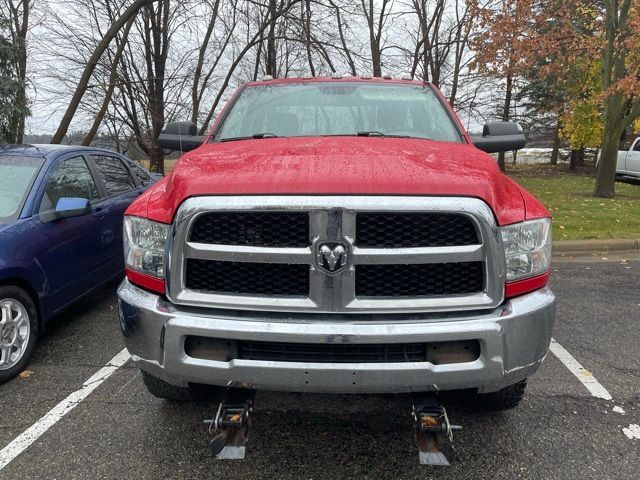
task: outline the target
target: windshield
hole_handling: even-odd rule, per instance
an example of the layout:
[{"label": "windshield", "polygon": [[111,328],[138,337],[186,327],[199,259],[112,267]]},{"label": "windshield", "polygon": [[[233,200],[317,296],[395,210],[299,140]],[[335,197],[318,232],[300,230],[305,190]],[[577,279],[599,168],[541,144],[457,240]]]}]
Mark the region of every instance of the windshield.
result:
[{"label": "windshield", "polygon": [[6,223],[16,220],[34,179],[43,163],[43,159],[34,157],[6,156],[0,156],[0,223]]},{"label": "windshield", "polygon": [[213,141],[224,141],[251,138],[340,135],[383,136],[397,136],[430,139],[442,141],[461,142],[462,138],[447,111],[436,94],[429,86],[351,82],[310,82],[295,84],[278,84],[246,87],[240,94],[214,136]]}]

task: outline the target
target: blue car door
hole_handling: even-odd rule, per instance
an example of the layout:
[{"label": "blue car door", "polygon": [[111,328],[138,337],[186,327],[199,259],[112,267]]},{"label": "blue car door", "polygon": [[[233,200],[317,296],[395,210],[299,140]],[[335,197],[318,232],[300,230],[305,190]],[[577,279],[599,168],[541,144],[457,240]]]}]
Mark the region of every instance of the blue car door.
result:
[{"label": "blue car door", "polygon": [[123,246],[123,237],[122,233],[124,213],[127,208],[144,189],[136,183],[129,169],[118,156],[101,153],[89,155],[89,160],[96,170],[101,180],[105,195],[103,202],[106,210],[105,220],[107,225],[114,233],[112,242],[105,246],[104,259],[113,274],[117,274],[124,271]]},{"label": "blue car door", "polygon": [[[96,180],[82,155],[72,155],[54,164],[46,177],[44,189],[38,208],[38,226],[35,233],[42,239],[38,244],[43,245],[43,252],[36,252],[36,257],[41,257],[47,277],[47,301],[51,311],[57,311],[99,284],[104,279],[95,272],[100,260],[101,250],[97,239],[99,224],[98,208],[99,196]],[[92,204],[92,214],[50,221],[45,221],[41,214],[55,209],[58,200],[63,197],[87,198]]]}]

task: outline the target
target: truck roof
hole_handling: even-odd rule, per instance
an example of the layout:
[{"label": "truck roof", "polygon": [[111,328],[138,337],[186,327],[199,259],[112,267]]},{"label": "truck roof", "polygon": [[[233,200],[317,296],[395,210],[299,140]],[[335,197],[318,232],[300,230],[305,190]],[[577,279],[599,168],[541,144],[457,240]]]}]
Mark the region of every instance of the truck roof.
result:
[{"label": "truck roof", "polygon": [[310,83],[323,82],[331,83],[336,82],[347,82],[351,83],[355,82],[362,83],[389,83],[398,84],[421,85],[429,85],[429,82],[419,80],[404,78],[403,79],[393,78],[389,76],[380,77],[364,76],[348,76],[334,75],[330,77],[292,77],[272,79],[268,78],[246,83],[245,86],[271,85],[280,84]]}]

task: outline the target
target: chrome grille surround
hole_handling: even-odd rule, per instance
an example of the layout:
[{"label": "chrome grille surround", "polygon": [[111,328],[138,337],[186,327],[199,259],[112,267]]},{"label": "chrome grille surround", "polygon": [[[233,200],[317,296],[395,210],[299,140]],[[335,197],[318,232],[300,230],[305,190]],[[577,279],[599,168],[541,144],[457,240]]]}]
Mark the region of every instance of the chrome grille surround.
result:
[{"label": "chrome grille surround", "polygon": [[[500,233],[491,210],[487,204],[476,198],[458,197],[342,196],[213,196],[188,198],[178,209],[169,238],[166,270],[167,296],[172,303],[189,306],[262,311],[333,313],[381,313],[434,312],[472,310],[498,307],[504,301],[505,262]],[[355,294],[355,265],[474,262],[484,261],[484,291],[468,295],[417,297],[391,297],[357,298]],[[481,244],[468,246],[409,248],[360,248],[355,246],[356,216],[357,212],[428,212],[449,213],[467,216],[475,224]],[[283,248],[221,245],[187,242],[188,235],[197,216],[214,211],[304,211],[309,213],[310,248]],[[303,264],[310,265],[309,296],[282,297],[218,294],[185,288],[185,266],[187,258],[239,262]],[[315,247],[320,242],[346,242],[350,248],[350,266],[336,275],[328,275],[315,267]]]}]

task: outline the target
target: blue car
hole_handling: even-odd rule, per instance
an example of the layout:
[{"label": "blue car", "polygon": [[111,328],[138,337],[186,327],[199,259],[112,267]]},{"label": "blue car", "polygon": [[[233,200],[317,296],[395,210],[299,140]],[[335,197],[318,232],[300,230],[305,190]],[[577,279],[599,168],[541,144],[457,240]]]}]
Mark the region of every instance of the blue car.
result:
[{"label": "blue car", "polygon": [[24,145],[20,146],[0,146],[0,383],[6,382],[24,368],[47,321],[84,295],[124,274],[122,229],[124,210],[158,178],[131,160],[115,152],[87,147],[51,145]]}]

